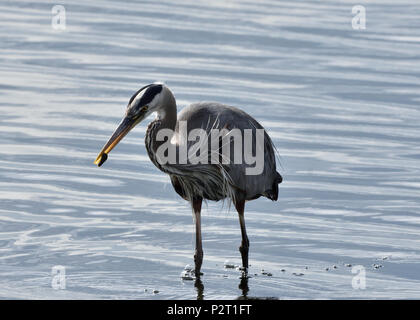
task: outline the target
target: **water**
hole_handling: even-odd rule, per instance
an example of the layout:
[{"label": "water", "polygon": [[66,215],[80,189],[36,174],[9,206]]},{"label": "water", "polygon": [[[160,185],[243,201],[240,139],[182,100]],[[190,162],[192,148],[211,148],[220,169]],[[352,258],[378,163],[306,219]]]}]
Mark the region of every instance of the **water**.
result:
[{"label": "water", "polygon": [[[51,1],[1,1],[0,9],[0,298],[189,299],[229,299],[246,296],[265,298],[420,298],[420,87],[420,8],[417,1],[358,1],[366,6],[366,30],[353,30],[351,26],[353,1],[197,1],[121,2],[99,1],[63,1],[66,12],[66,31],[51,28]],[[247,203],[246,218],[250,242],[250,278],[247,284],[239,278],[239,270],[223,268],[226,260],[240,265],[238,214],[216,202],[203,207],[204,274],[201,285],[180,278],[186,264],[193,264],[194,239],[191,209],[173,190],[168,177],[150,163],[143,142],[147,122],[141,124],[113,151],[104,167],[94,167],[93,160],[123,115],[128,99],[140,86],[162,80],[175,92],[179,109],[193,102],[205,100],[219,101],[243,108],[266,127],[281,155],[283,181],[278,202],[261,199]],[[65,266],[66,290],[52,289],[53,266]],[[354,265],[365,267],[366,289],[357,290],[352,287]],[[262,268],[273,276],[261,274]]]}]

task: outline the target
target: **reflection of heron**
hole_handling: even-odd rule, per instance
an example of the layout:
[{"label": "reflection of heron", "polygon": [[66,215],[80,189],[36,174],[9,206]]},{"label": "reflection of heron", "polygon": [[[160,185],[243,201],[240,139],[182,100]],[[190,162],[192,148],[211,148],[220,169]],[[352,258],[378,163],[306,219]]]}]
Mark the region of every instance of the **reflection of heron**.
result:
[{"label": "reflection of heron", "polygon": [[[163,164],[157,155],[158,148],[170,140],[158,141],[157,134],[162,129],[174,130],[170,142],[176,145],[176,152],[180,155],[182,141],[179,136],[180,128],[180,121],[186,121],[188,134],[194,129],[205,128],[207,133],[211,129],[227,130],[264,129],[257,121],[244,112],[236,108],[216,103],[202,103],[194,104],[182,110],[178,117],[175,98],[172,93],[165,85],[154,83],[146,86],[137,91],[129,101],[124,119],[99,154],[95,162],[99,167],[107,159],[107,155],[131,129],[153,112],[157,112],[157,118],[149,124],[145,137],[145,145],[151,161],[161,170],[169,175],[174,188],[179,195],[192,204],[195,218],[196,238],[196,248],[194,257],[195,265],[195,275],[199,277],[203,256],[201,236],[201,220],[200,216],[202,200],[205,199],[218,201],[227,198],[233,202],[238,212],[242,236],[242,242],[240,248],[244,270],[248,269],[248,254],[249,242],[246,232],[244,216],[244,209],[245,201],[255,199],[264,196],[273,200],[277,200],[278,194],[278,184],[282,182],[282,177],[277,173],[275,157],[273,146],[268,134],[264,133],[262,146],[257,146],[256,142],[252,139],[252,153],[260,151],[264,152],[263,173],[256,175],[247,175],[245,169],[250,165],[234,163],[233,153],[229,156],[232,161],[222,162],[218,164],[210,163],[169,163]],[[186,141],[188,152],[196,144]],[[209,148],[207,158],[215,150]],[[229,138],[228,143],[233,143]]]},{"label": "reflection of heron", "polygon": [[[240,283],[239,283],[238,287],[241,291],[241,295],[237,297],[237,300],[256,299],[262,299],[254,297],[250,298],[248,296],[249,289],[248,282],[248,277],[245,273],[240,279]],[[200,278],[199,277],[195,279],[194,286],[196,288],[197,296],[197,300],[203,300],[204,298],[204,286]],[[264,299],[266,298],[261,298]]]}]

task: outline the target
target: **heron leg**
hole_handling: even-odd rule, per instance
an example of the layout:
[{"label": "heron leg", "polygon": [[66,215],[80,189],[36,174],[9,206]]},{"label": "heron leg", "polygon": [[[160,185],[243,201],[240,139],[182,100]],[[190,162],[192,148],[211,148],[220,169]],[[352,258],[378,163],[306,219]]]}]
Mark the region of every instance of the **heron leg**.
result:
[{"label": "heron leg", "polygon": [[196,239],[196,245],[194,257],[195,267],[195,274],[198,279],[202,273],[200,271],[201,269],[203,258],[202,242],[201,229],[201,211],[202,199],[203,198],[199,197],[193,199],[192,204],[194,212],[195,227]]},{"label": "heron leg", "polygon": [[239,215],[239,220],[241,229],[242,239],[241,245],[239,248],[240,253],[241,253],[243,268],[244,268],[246,272],[248,268],[248,261],[249,243],[249,239],[248,239],[245,225],[244,210],[245,204],[245,200],[240,200],[235,203],[235,206]]}]

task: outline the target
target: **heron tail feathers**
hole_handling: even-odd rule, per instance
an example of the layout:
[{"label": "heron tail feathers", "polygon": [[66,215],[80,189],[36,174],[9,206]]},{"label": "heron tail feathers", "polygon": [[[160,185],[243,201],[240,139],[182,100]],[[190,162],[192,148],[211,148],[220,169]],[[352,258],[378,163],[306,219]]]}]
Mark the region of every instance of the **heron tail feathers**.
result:
[{"label": "heron tail feathers", "polygon": [[266,196],[270,199],[274,201],[277,201],[278,199],[278,184],[280,184],[283,180],[282,176],[277,172],[276,173],[276,177],[274,180],[271,190],[270,190],[266,192]]}]

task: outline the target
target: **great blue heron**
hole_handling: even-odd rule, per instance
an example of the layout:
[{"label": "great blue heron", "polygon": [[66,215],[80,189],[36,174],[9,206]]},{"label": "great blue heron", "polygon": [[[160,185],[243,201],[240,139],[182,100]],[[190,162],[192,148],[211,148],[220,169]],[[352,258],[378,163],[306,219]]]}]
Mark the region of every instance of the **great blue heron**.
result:
[{"label": "great blue heron", "polygon": [[[200,277],[200,271],[203,259],[201,228],[201,207],[203,199],[219,201],[226,198],[233,203],[238,213],[242,237],[242,241],[239,248],[242,259],[243,270],[247,271],[249,244],[245,225],[244,214],[245,201],[255,199],[264,196],[274,201],[278,199],[278,184],[282,182],[282,177],[276,170],[276,161],[272,141],[261,125],[253,118],[242,110],[222,104],[207,102],[193,104],[183,109],[177,117],[177,109],[175,97],[166,85],[159,83],[154,83],[143,87],[134,94],[129,101],[124,118],[116,130],[100,152],[95,162],[99,167],[107,160],[108,154],[129,131],[154,111],[158,117],[148,125],[145,137],[145,145],[151,161],[161,170],[169,175],[175,191],[183,198],[191,203],[194,215],[196,239],[196,245],[194,257],[195,267],[194,273],[196,277]],[[191,133],[195,129],[204,129],[208,137],[212,136],[210,130],[218,130],[224,133],[224,137],[228,137],[227,143],[235,148],[235,142],[228,136],[235,128],[243,132],[247,130],[263,130],[262,146],[257,146],[256,138],[252,139],[252,153],[263,152],[263,170],[258,174],[246,174],[246,170],[251,165],[244,163],[235,163],[233,149],[226,154],[221,152],[224,146],[223,139],[219,140],[216,148],[211,148],[203,149],[209,154],[204,154],[204,158],[211,158],[216,149],[217,156],[224,156],[219,163],[204,161],[196,163],[179,163],[182,146],[184,151],[196,153],[197,145],[187,139],[181,137],[181,123],[185,123],[187,133]],[[158,155],[159,147],[168,142],[175,148],[178,161],[163,163]],[[168,135],[166,140],[159,137],[159,131],[169,128],[172,135]]]}]

